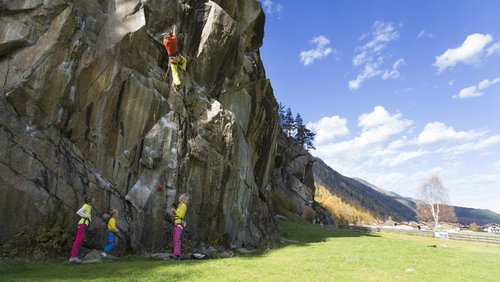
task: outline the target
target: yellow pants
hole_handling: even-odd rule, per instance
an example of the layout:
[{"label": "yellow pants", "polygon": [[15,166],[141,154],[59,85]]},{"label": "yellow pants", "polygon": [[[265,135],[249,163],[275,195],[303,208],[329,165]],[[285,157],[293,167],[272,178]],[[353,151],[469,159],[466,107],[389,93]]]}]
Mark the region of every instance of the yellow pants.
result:
[{"label": "yellow pants", "polygon": [[187,62],[186,58],[181,55],[178,55],[170,58],[170,62],[172,73],[174,84],[176,86],[180,86],[181,84],[178,71],[178,64],[180,64],[182,69],[186,72],[186,68]]}]

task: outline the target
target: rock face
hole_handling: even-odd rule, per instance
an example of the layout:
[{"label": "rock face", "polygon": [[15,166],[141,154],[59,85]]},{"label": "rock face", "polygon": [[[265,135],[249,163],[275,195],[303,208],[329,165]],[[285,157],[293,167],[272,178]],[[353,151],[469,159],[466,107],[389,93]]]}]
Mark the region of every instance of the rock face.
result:
[{"label": "rock face", "polygon": [[283,192],[291,202],[291,211],[315,224],[337,225],[332,216],[318,203],[314,200],[315,190],[315,178],[313,172],[313,168],[318,159],[314,157],[284,134],[285,133],[279,133],[277,154],[275,160],[275,168],[272,179],[272,190],[275,192]]},{"label": "rock face", "polygon": [[[30,0],[10,1],[0,0],[0,6],[0,194],[0,245],[39,221],[50,207],[60,202],[71,216],[81,206],[83,194],[96,195],[90,245],[103,245],[105,226],[100,217],[109,207],[118,209],[118,224],[124,244],[118,244],[119,249],[129,248],[136,252],[167,247],[170,243],[171,218],[170,210],[180,192],[188,195],[188,206],[186,235],[191,245],[213,238],[222,238],[233,248],[257,246],[274,238],[278,228],[270,210],[268,185],[273,171],[277,134],[277,105],[259,55],[263,37],[264,17],[260,4],[253,0],[171,0],[110,0]],[[188,58],[188,72],[180,74],[184,87],[180,92],[173,89],[165,50],[161,43],[161,33],[173,23],[177,24],[179,46],[182,54]]]}]

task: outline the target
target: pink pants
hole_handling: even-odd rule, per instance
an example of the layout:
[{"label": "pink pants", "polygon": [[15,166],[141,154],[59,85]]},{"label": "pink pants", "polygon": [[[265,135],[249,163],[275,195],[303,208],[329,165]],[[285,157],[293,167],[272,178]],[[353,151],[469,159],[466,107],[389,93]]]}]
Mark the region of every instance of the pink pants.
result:
[{"label": "pink pants", "polygon": [[173,251],[174,256],[181,256],[181,239],[180,239],[182,232],[182,227],[179,225],[175,225],[175,226],[172,232]]},{"label": "pink pants", "polygon": [[80,247],[82,244],[85,237],[86,227],[88,227],[84,224],[78,224],[78,229],[75,240],[73,244],[72,250],[71,253],[71,258],[74,258],[78,256],[78,252]]}]

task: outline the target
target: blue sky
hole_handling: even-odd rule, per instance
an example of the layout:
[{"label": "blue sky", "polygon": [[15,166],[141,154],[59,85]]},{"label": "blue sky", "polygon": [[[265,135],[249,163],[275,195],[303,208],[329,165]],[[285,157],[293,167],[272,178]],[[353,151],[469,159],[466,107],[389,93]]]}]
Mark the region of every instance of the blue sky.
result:
[{"label": "blue sky", "polygon": [[316,133],[316,149],[310,153],[321,158],[334,169],[347,176],[362,178],[384,189],[414,197],[418,186],[430,174],[437,173],[448,190],[451,204],[477,208],[487,208],[500,213],[500,16],[500,1],[492,0],[469,1],[393,0],[338,1],[334,0],[261,0],[266,16],[265,35],[261,55],[278,101],[301,115],[308,127]]}]

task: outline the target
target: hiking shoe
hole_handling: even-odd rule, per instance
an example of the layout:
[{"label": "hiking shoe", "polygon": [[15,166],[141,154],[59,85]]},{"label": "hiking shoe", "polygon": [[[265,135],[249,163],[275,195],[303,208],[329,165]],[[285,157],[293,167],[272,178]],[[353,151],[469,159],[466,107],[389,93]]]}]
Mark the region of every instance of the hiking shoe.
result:
[{"label": "hiking shoe", "polygon": [[80,264],[81,262],[81,260],[77,257],[73,257],[75,258],[70,258],[69,262],[75,264]]},{"label": "hiking shoe", "polygon": [[173,261],[180,261],[181,260],[180,256],[175,256],[170,260]]}]

